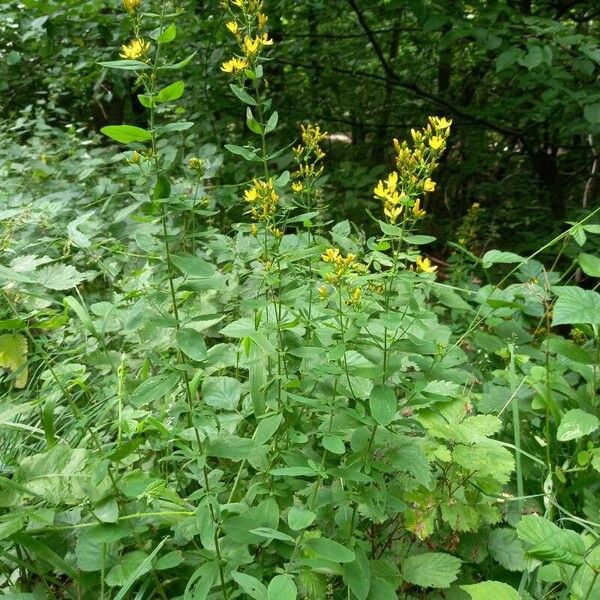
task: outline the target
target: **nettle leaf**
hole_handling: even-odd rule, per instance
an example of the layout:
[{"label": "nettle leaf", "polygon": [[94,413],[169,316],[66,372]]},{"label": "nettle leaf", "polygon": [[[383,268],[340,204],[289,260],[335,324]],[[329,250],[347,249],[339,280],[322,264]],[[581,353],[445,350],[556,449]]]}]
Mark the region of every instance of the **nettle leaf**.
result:
[{"label": "nettle leaf", "polygon": [[106,126],[101,129],[101,132],[108,137],[118,142],[126,144],[134,142],[144,142],[152,139],[151,133],[145,129],[136,126],[128,125],[118,125],[114,126]]},{"label": "nettle leaf", "polygon": [[469,594],[472,600],[523,600],[516,590],[506,583],[494,581],[485,581],[477,584],[463,585],[459,587]]},{"label": "nettle leaf", "polygon": [[547,562],[557,561],[575,566],[583,565],[583,558],[586,552],[586,546],[581,536],[574,531],[560,528],[549,520],[536,515],[527,515],[522,518],[517,527],[518,538],[525,543],[525,550],[528,555],[539,560]]},{"label": "nettle leaf", "polygon": [[597,430],[600,425],[600,421],[597,416],[591,414],[579,409],[573,409],[564,414],[562,418],[556,434],[558,441],[565,442],[581,438],[592,433]]},{"label": "nettle leaf", "polygon": [[558,297],[553,309],[553,326],[567,324],[583,324],[600,325],[600,294],[594,291],[580,288],[575,286],[561,286],[553,288]]},{"label": "nettle leaf", "polygon": [[405,580],[415,585],[422,587],[447,588],[451,583],[457,579],[462,562],[459,558],[443,553],[428,553],[410,556],[405,560],[402,569],[402,575]]},{"label": "nettle leaf", "polygon": [[510,571],[524,571],[526,566],[524,553],[521,545],[518,540],[516,530],[509,528],[498,528],[491,531],[488,541],[488,547],[490,554],[501,566]]},{"label": "nettle leaf", "polygon": [[267,600],[296,600],[297,596],[297,588],[292,576],[288,575],[276,575],[271,581],[268,587]]},{"label": "nettle leaf", "polygon": [[65,290],[70,289],[79,285],[86,279],[87,274],[79,273],[76,268],[71,265],[60,264],[56,263],[42,268],[36,272],[39,283],[45,287],[52,290]]},{"label": "nettle leaf", "polygon": [[0,369],[6,369],[13,373],[17,373],[14,382],[15,388],[20,389],[26,387],[28,376],[27,359],[28,347],[27,340],[23,334],[4,334],[0,336]]},{"label": "nettle leaf", "polygon": [[369,405],[372,416],[379,425],[386,426],[392,422],[397,412],[397,400],[395,392],[387,386],[378,384],[372,390],[369,399]]}]

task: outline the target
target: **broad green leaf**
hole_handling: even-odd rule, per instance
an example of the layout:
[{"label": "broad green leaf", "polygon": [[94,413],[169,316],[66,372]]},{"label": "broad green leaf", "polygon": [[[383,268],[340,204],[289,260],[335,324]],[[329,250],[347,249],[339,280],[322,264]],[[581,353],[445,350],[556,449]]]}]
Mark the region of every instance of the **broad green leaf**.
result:
[{"label": "broad green leaf", "polygon": [[257,104],[256,100],[249,95],[244,89],[234,84],[230,84],[231,89],[238,99],[244,103],[252,106],[256,106]]},{"label": "broad green leaf", "polygon": [[330,452],[334,454],[341,455],[345,453],[346,449],[343,439],[337,436],[331,435],[324,435],[321,441],[324,448]]},{"label": "broad green leaf", "polygon": [[264,444],[269,441],[279,428],[284,417],[280,414],[275,414],[262,419],[260,421],[253,436],[256,443],[260,445]]},{"label": "broad green leaf", "polygon": [[296,600],[297,596],[297,589],[293,577],[289,575],[276,575],[269,584],[267,598],[269,600]]},{"label": "broad green leaf", "polygon": [[477,584],[465,585],[459,586],[469,594],[472,600],[523,600],[517,591],[506,583],[494,581],[485,581]]},{"label": "broad green leaf", "polygon": [[27,360],[28,346],[26,336],[18,334],[4,334],[0,335],[0,369],[6,369],[13,373],[17,373],[14,382],[15,388],[20,389],[26,387],[28,376]]},{"label": "broad green leaf", "polygon": [[223,410],[235,410],[239,403],[241,397],[242,385],[236,378],[225,376],[219,377],[208,377],[204,380],[202,388],[202,396],[205,403],[215,408]]},{"label": "broad green leaf", "polygon": [[101,129],[101,132],[108,137],[118,142],[126,144],[134,142],[144,142],[152,139],[151,133],[145,129],[136,126],[128,125],[117,125],[113,126],[106,126]]},{"label": "broad green leaf", "polygon": [[166,133],[187,131],[193,127],[194,123],[190,121],[179,121],[177,122],[169,123],[156,129],[157,135],[162,135]]},{"label": "broad green leaf", "polygon": [[168,177],[163,174],[159,174],[156,181],[152,196],[153,200],[156,201],[166,199],[170,197],[171,193],[171,185]]},{"label": "broad green leaf", "polygon": [[597,430],[600,425],[600,421],[597,416],[591,414],[579,409],[573,409],[565,413],[562,418],[556,434],[558,441],[565,442],[581,438],[592,433]]},{"label": "broad green leaf", "polygon": [[526,566],[524,552],[518,540],[516,530],[509,528],[496,528],[490,532],[488,543],[488,547],[490,554],[501,566],[510,571],[524,571]]},{"label": "broad green leaf", "polygon": [[37,271],[38,282],[45,287],[52,290],[58,290],[60,291],[70,289],[77,286],[85,280],[86,275],[77,271],[74,266],[57,263],[47,266]]},{"label": "broad green leaf", "polygon": [[162,44],[166,44],[171,42],[175,39],[177,30],[175,23],[170,23],[160,34],[157,38],[157,41]]},{"label": "broad green leaf", "polygon": [[[166,542],[168,538],[164,538],[154,549],[151,554],[146,556],[144,560],[138,564],[139,555],[146,554],[145,552],[137,551],[132,552],[124,556],[134,555],[138,555],[127,564],[127,569],[122,569],[119,575],[123,576],[127,575],[122,583],[115,585],[121,585],[119,592],[113,600],[123,600],[126,596],[129,590],[140,577],[152,569],[152,560]],[[134,570],[130,570],[136,563],[137,565]],[[108,584],[108,574],[106,579]]]},{"label": "broad green leaf", "polygon": [[204,360],[207,355],[207,348],[202,334],[195,330],[188,328],[177,330],[176,339],[178,347],[184,354],[193,360],[200,361]]},{"label": "broad green leaf", "polygon": [[179,376],[175,374],[162,374],[150,378],[141,383],[131,394],[129,401],[138,408],[144,406],[169,394],[179,381]]},{"label": "broad green leaf", "polygon": [[249,532],[260,537],[268,539],[275,539],[292,543],[294,543],[295,539],[289,535],[274,529],[265,527],[258,527],[260,528],[251,529]]},{"label": "broad green leaf", "polygon": [[164,103],[176,100],[180,98],[184,94],[185,84],[183,80],[179,80],[162,89],[157,93],[155,97],[155,101],[159,103]]},{"label": "broad green leaf", "polygon": [[235,145],[231,144],[226,144],[225,147],[228,151],[234,154],[241,156],[248,161],[255,161],[260,160],[255,151],[250,149]]},{"label": "broad green leaf", "polygon": [[172,262],[181,272],[190,277],[202,278],[214,276],[215,272],[214,267],[209,263],[200,257],[191,255],[176,255],[172,257]]},{"label": "broad green leaf", "polygon": [[276,128],[278,121],[278,112],[274,111],[269,118],[265,126],[265,134],[267,134],[271,132]]},{"label": "broad green leaf", "polygon": [[384,385],[378,384],[372,389],[369,399],[369,405],[371,414],[376,422],[380,425],[385,426],[389,425],[393,420],[397,411],[397,400],[396,395],[392,389]]},{"label": "broad green leaf", "polygon": [[581,536],[574,531],[560,528],[549,520],[536,515],[527,515],[522,518],[517,527],[518,538],[526,544],[525,550],[528,555],[539,560],[546,562],[556,561],[575,566],[583,565],[583,558],[586,548]]},{"label": "broad green leaf", "polygon": [[585,106],[583,111],[585,119],[590,123],[594,125],[600,124],[600,103],[593,103]]},{"label": "broad green leaf", "polygon": [[309,527],[314,521],[316,517],[315,513],[307,509],[295,506],[293,506],[289,511],[287,517],[288,526],[294,531],[298,531]]},{"label": "broad green leaf", "polygon": [[593,277],[600,278],[600,257],[591,254],[583,253],[578,254],[578,261],[581,268],[586,275]]},{"label": "broad green leaf", "polygon": [[522,51],[518,48],[513,47],[501,53],[496,59],[496,72],[500,72],[513,65],[522,54]]},{"label": "broad green leaf", "polygon": [[369,562],[365,553],[362,549],[356,548],[354,551],[356,556],[355,561],[343,564],[344,580],[357,600],[366,600],[368,596],[371,585],[371,570]]},{"label": "broad green leaf", "polygon": [[451,583],[457,579],[462,562],[459,558],[443,553],[432,552],[423,554],[409,556],[404,562],[402,569],[402,575],[405,580],[415,585],[422,587],[447,588]]},{"label": "broad green leaf", "polygon": [[594,291],[581,288],[574,286],[562,286],[553,288],[558,297],[553,309],[553,318],[552,325],[575,324],[583,324],[600,325],[600,294]]},{"label": "broad green leaf", "polygon": [[268,594],[266,586],[255,577],[236,571],[232,571],[231,575],[234,580],[246,594],[255,600],[268,600]]},{"label": "broad green leaf", "polygon": [[154,565],[154,570],[166,570],[174,568],[181,564],[185,559],[185,558],[182,552],[178,550],[174,550],[167,553],[159,558]]},{"label": "broad green leaf", "polygon": [[339,563],[348,563],[352,562],[356,559],[354,552],[344,546],[333,540],[325,538],[314,538],[309,540],[307,545],[320,556],[328,560]]},{"label": "broad green leaf", "polygon": [[526,259],[517,254],[510,252],[506,252],[495,250],[489,250],[482,258],[482,265],[484,269],[488,269],[494,264],[509,264],[526,262]]},{"label": "broad green leaf", "polygon": [[188,65],[197,53],[197,51],[195,51],[184,59],[176,63],[167,65],[159,66],[158,69],[161,70],[178,70],[183,68]]},{"label": "broad green leaf", "polygon": [[254,133],[260,135],[264,132],[261,125],[254,117],[251,108],[248,106],[246,110],[246,120],[248,128]]}]

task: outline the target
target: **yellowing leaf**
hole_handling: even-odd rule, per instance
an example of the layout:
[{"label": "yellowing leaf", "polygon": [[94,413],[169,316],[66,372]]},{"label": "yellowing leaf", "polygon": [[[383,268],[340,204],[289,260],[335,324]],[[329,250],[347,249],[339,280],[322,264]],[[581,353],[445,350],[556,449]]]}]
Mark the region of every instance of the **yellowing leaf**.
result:
[{"label": "yellowing leaf", "polygon": [[27,357],[28,347],[26,338],[20,334],[4,334],[0,336],[0,368],[6,369],[13,373],[17,373],[14,385],[20,389],[24,388],[27,382],[28,375],[27,362]]}]

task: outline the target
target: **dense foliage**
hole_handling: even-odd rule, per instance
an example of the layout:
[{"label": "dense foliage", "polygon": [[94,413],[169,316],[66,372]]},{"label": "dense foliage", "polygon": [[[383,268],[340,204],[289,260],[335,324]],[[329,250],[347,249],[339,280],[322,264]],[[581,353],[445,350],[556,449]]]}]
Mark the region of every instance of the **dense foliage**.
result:
[{"label": "dense foliage", "polygon": [[600,596],[600,456],[598,398],[600,383],[600,267],[596,136],[600,127],[598,9],[593,2],[404,2],[227,0],[223,2],[24,0],[0,6],[2,108],[0,168],[0,589],[6,598],[39,600],[65,598],[211,600],[559,599],[592,600]]}]

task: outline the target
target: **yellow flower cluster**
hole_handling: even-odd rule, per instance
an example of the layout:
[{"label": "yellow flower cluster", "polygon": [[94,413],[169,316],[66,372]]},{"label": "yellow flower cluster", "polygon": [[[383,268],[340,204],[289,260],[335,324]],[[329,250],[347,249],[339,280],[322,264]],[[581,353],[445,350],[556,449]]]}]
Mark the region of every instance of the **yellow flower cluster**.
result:
[{"label": "yellow flower cluster", "polygon": [[311,188],[313,183],[323,174],[323,167],[317,164],[326,156],[320,145],[329,133],[321,131],[320,126],[308,125],[301,125],[301,143],[293,149],[296,162],[298,166],[296,171],[291,175],[296,179],[305,181],[297,181],[292,184],[292,190],[296,193],[300,193],[307,189]]},{"label": "yellow flower cluster", "polygon": [[150,49],[150,43],[146,41],[141,38],[135,38],[127,44],[122,46],[120,56],[125,59],[133,60],[137,60],[146,56]]},{"label": "yellow flower cluster", "polygon": [[141,4],[141,0],[123,0],[123,4],[125,9],[131,14],[133,14],[137,11]]},{"label": "yellow flower cluster", "polygon": [[366,266],[356,261],[356,256],[352,252],[343,257],[338,248],[328,248],[321,258],[324,262],[333,265],[333,270],[325,274],[325,281],[332,285],[337,285],[349,277],[356,275],[365,271]]},{"label": "yellow flower cluster", "polygon": [[[254,179],[251,187],[244,192],[244,200],[249,203],[252,216],[258,222],[269,223],[276,214],[280,197],[274,187],[273,179],[271,178],[265,181]],[[274,230],[272,232],[279,237]]]},{"label": "yellow flower cluster", "polygon": [[390,223],[394,224],[402,214],[405,208],[411,208],[410,214],[415,220],[424,217],[426,213],[421,207],[421,194],[435,191],[436,184],[430,176],[438,165],[438,161],[445,149],[452,121],[444,118],[434,117],[429,117],[429,122],[426,127],[420,130],[411,129],[412,145],[406,141],[400,142],[394,138],[394,146],[396,153],[396,170],[391,172],[386,180],[380,180],[374,190],[374,197],[383,203],[384,213]]},{"label": "yellow flower cluster", "polygon": [[222,3],[230,13],[233,19],[226,23],[227,28],[237,41],[239,49],[239,54],[222,64],[221,70],[227,73],[241,75],[246,68],[253,68],[256,61],[264,47],[272,45],[274,41],[269,38],[266,29],[268,19],[262,11],[263,5],[262,0],[229,0]]},{"label": "yellow flower cluster", "polygon": [[432,273],[437,270],[437,266],[432,265],[431,260],[426,257],[424,258],[417,258],[416,263],[417,271],[425,273]]},{"label": "yellow flower cluster", "polygon": [[477,232],[481,217],[480,204],[476,202],[472,204],[458,229],[458,243],[467,248],[471,248],[473,244],[477,239]]}]

